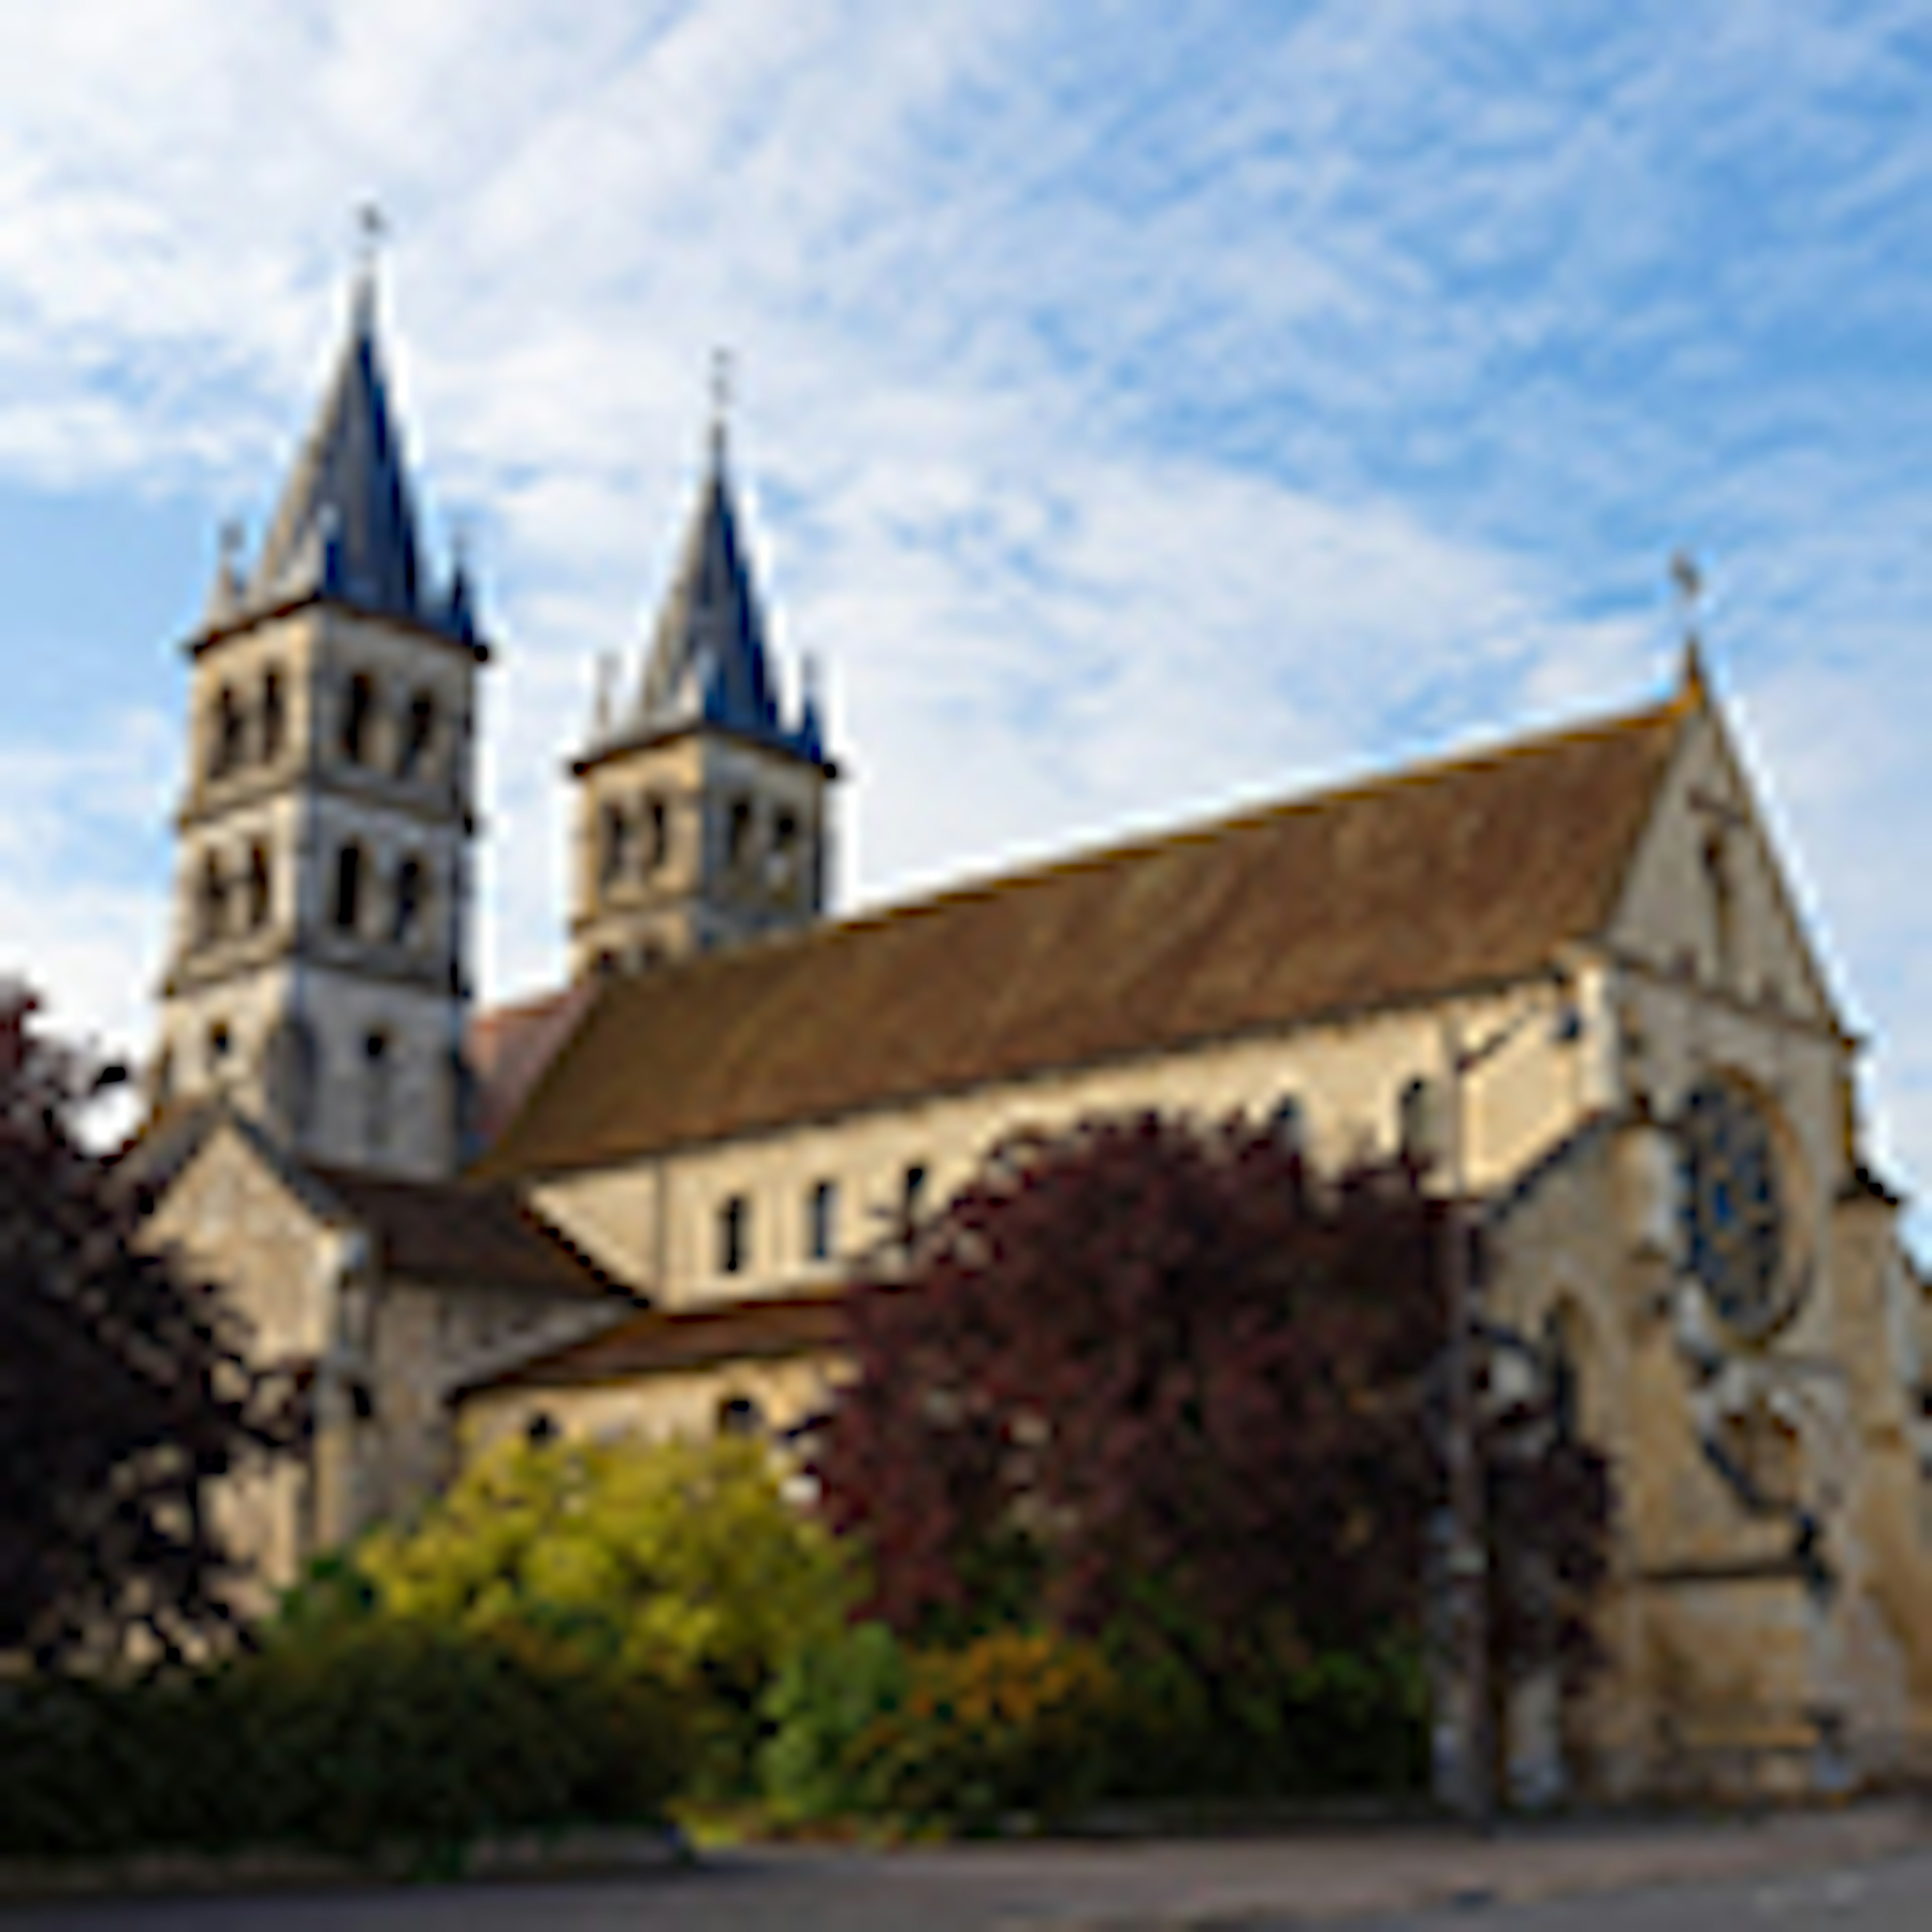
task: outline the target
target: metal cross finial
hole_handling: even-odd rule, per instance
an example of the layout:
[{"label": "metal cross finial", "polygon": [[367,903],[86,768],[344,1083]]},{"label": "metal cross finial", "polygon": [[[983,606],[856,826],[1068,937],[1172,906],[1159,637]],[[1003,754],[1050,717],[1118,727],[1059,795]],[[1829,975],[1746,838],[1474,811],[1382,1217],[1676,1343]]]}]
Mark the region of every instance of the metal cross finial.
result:
[{"label": "metal cross finial", "polygon": [[734,361],[730,350],[720,346],[712,351],[709,380],[710,415],[710,434],[714,455],[721,459],[724,453],[734,394]]},{"label": "metal cross finial", "polygon": [[387,225],[380,206],[372,200],[359,205],[356,212],[356,260],[352,284],[352,308],[356,328],[366,334],[373,329],[376,296],[377,265],[380,247],[388,232]]},{"label": "metal cross finial", "polygon": [[358,248],[358,263],[365,273],[372,273],[382,245],[388,234],[388,226],[380,204],[370,200],[359,205],[356,217]]},{"label": "metal cross finial", "polygon": [[1678,594],[1687,642],[1696,640],[1703,581],[1702,574],[1694,557],[1688,551],[1679,550],[1672,555],[1670,566],[1670,574]]}]

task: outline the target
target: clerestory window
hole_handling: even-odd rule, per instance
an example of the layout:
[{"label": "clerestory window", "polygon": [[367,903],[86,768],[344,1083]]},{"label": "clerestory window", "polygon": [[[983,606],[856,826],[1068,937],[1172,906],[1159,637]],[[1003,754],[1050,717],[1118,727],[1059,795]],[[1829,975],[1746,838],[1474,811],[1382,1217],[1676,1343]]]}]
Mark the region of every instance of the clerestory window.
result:
[{"label": "clerestory window", "polygon": [[836,1246],[838,1204],[838,1184],[830,1179],[821,1179],[813,1184],[806,1197],[805,1249],[808,1260],[822,1262],[832,1258]]},{"label": "clerestory window", "polygon": [[735,1275],[743,1272],[748,1263],[751,1234],[751,1205],[747,1196],[735,1194],[728,1198],[719,1208],[717,1226],[717,1270],[722,1274]]}]

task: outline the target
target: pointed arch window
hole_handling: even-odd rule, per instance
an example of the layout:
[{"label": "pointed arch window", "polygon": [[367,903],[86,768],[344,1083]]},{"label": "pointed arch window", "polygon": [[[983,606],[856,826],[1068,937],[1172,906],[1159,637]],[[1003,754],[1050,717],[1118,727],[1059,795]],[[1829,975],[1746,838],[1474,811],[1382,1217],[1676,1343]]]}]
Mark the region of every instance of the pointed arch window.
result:
[{"label": "pointed arch window", "polygon": [[338,931],[352,933],[360,928],[367,863],[362,846],[352,842],[340,848],[337,856],[332,907],[332,922]]}]

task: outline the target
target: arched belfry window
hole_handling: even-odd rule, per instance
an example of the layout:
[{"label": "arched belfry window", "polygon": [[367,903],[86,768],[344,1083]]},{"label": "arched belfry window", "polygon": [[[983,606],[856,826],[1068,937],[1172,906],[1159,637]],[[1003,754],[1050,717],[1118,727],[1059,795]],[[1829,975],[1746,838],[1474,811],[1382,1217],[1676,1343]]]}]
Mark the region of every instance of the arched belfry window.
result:
[{"label": "arched belfry window", "polygon": [[750,799],[741,796],[731,800],[728,808],[726,829],[726,862],[734,869],[741,868],[749,862],[752,851],[754,826],[753,808]]},{"label": "arched belfry window", "polygon": [[802,839],[800,821],[796,812],[787,807],[777,812],[773,820],[771,848],[766,861],[767,883],[776,890],[789,890],[800,876]]},{"label": "arched belfry window", "polygon": [[349,764],[361,766],[371,761],[377,704],[375,682],[366,674],[358,672],[350,679],[344,696],[340,740],[342,756]]},{"label": "arched belfry window", "polygon": [[228,915],[228,884],[220,856],[212,851],[203,855],[196,887],[195,934],[197,944],[206,946],[218,942],[225,934]]},{"label": "arched belfry window", "polygon": [[286,698],[282,675],[272,668],[266,673],[262,686],[260,733],[260,755],[263,763],[272,763],[280,756],[286,736]]},{"label": "arched belfry window", "polygon": [[604,803],[599,815],[599,878],[606,889],[626,877],[632,866],[633,826],[629,814],[620,803],[613,801]]},{"label": "arched belfry window", "polygon": [[240,701],[232,686],[224,684],[219,691],[213,710],[208,768],[210,777],[218,778],[227,776],[238,767],[243,758],[245,739],[245,718]]},{"label": "arched belfry window", "polygon": [[256,931],[268,925],[272,909],[272,878],[269,854],[266,845],[258,842],[250,848],[247,882],[247,915],[249,929]]},{"label": "arched belfry window", "polygon": [[416,692],[410,699],[404,722],[398,766],[399,776],[406,778],[419,775],[427,760],[436,734],[436,712],[434,694],[425,689]]},{"label": "arched belfry window", "polygon": [[397,873],[392,914],[391,939],[397,944],[410,944],[421,936],[427,892],[427,874],[422,862],[413,856],[404,860]]},{"label": "arched belfry window", "polygon": [[367,864],[364,854],[360,845],[351,842],[340,848],[337,856],[332,908],[332,923],[339,932],[354,932],[360,927]]}]

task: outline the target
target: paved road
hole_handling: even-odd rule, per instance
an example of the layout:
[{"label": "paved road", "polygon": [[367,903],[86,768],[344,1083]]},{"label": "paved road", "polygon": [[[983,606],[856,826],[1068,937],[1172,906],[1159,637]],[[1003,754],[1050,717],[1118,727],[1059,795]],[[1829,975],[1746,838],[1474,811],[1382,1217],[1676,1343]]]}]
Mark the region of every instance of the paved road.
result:
[{"label": "paved road", "polygon": [[[1923,1855],[1795,1875],[1706,1886],[1670,1888],[1474,1912],[1466,1909],[1356,1921],[1358,1928],[1399,1928],[1404,1932],[1922,1932],[1932,1925],[1932,1855]],[[1250,1920],[1239,1932],[1262,1932],[1271,1922]],[[1294,1921],[1276,1918],[1273,1926],[1291,1926]]]},{"label": "paved road", "polygon": [[[1876,1833],[1852,1819],[1799,1819],[1756,1828],[1673,1828],[1528,1834],[1484,1846],[1426,1832],[1370,1832],[1312,1838],[1098,1846],[996,1845],[891,1854],[761,1849],[711,1856],[700,1867],[586,1881],[175,1900],[70,1901],[0,1906],[0,1932],[1268,1932],[1345,1914],[1354,1925],[1424,1932],[1706,1932],[1732,1927],[1786,1932],[1926,1932],[1932,1925],[1932,1851],[1919,1832]],[[1592,1897],[1550,1898],[1582,1887]]]}]

